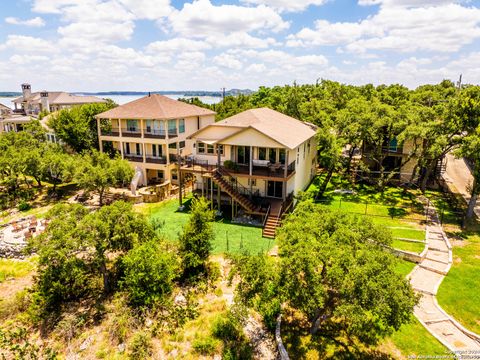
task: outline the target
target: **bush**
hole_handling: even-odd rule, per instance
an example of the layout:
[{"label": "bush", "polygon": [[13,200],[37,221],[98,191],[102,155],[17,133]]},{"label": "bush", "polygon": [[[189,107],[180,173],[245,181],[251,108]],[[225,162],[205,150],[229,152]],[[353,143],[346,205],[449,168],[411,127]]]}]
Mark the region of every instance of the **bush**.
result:
[{"label": "bush", "polygon": [[147,333],[143,332],[139,332],[134,335],[130,346],[131,348],[129,355],[129,358],[134,360],[141,359],[145,359],[151,356],[153,351],[152,346],[151,337]]},{"label": "bush", "polygon": [[138,246],[128,252],[123,261],[125,274],[122,282],[122,286],[126,291],[131,304],[137,306],[146,306],[150,307],[159,302],[163,302],[167,296],[171,294],[175,280],[179,272],[179,265],[176,256],[162,248],[159,243],[154,240]]},{"label": "bush", "polygon": [[237,314],[231,311],[228,311],[227,315],[217,317],[213,323],[211,333],[216,338],[223,341],[222,359],[252,359],[252,350],[248,340],[243,332],[243,328]]},{"label": "bush", "polygon": [[225,160],[224,163],[224,167],[229,170],[238,170],[238,165],[234,162],[230,160]]},{"label": "bush", "polygon": [[196,350],[194,351],[203,355],[214,355],[216,351],[216,349],[218,345],[218,340],[215,339],[211,337],[209,337],[205,338],[195,339],[192,345],[193,349]]},{"label": "bush", "polygon": [[27,202],[25,201],[21,201],[18,206],[18,210],[21,211],[26,211],[30,209],[31,209],[31,205]]}]

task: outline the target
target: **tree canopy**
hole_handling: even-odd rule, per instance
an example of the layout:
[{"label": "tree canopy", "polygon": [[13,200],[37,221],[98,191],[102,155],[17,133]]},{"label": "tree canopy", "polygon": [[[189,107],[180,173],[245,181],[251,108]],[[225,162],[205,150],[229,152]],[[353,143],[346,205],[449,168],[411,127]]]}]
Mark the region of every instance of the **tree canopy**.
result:
[{"label": "tree canopy", "polygon": [[311,334],[316,334],[327,343],[347,348],[356,343],[374,345],[382,338],[392,333],[410,320],[417,298],[407,280],[395,273],[396,259],[387,249],[391,242],[391,234],[362,217],[331,210],[306,200],[298,205],[294,213],[288,217],[278,234],[279,252],[278,261],[259,256],[255,258],[242,257],[235,260],[236,270],[240,276],[237,295],[241,301],[258,309],[271,325],[282,303],[300,312],[309,321]]}]

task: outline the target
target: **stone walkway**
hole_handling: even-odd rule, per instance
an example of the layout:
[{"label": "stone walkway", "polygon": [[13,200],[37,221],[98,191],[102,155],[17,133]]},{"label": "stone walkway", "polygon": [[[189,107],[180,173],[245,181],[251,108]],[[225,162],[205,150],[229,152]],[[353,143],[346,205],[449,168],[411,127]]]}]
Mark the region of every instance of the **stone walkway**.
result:
[{"label": "stone walkway", "polygon": [[446,313],[438,304],[435,296],[442,281],[452,265],[452,249],[448,239],[439,221],[437,213],[433,205],[429,204],[426,211],[430,221],[427,226],[426,237],[428,248],[426,256],[413,270],[408,277],[414,290],[422,294],[422,298],[414,310],[415,315],[431,334],[435,337],[450,350],[457,353],[460,359],[462,353],[467,355],[466,351],[475,351],[475,355],[480,355],[480,336],[469,331],[462,326]]}]

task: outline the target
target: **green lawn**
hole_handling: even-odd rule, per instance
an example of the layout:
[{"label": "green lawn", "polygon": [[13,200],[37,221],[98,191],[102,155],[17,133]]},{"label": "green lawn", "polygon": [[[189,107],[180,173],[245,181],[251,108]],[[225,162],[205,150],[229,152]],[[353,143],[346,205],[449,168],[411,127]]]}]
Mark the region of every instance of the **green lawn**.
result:
[{"label": "green lawn", "polygon": [[33,257],[26,260],[2,259],[0,259],[0,284],[7,279],[13,279],[23,277],[27,275],[32,271],[33,271],[36,265],[36,259],[37,258]]},{"label": "green lawn", "polygon": [[396,249],[413,252],[416,253],[421,253],[424,249],[426,244],[413,242],[398,240],[399,239],[394,239],[392,243],[392,247]]},{"label": "green lawn", "polygon": [[412,271],[416,264],[413,263],[399,258],[395,269],[397,273],[405,277]]},{"label": "green lawn", "polygon": [[396,348],[400,350],[402,354],[402,359],[406,359],[410,355],[422,356],[429,355],[445,355],[447,350],[436,338],[431,335],[417,319],[413,317],[411,322],[403,325],[400,329],[382,343],[387,344],[390,340],[394,344]]},{"label": "green lawn", "polygon": [[[274,240],[262,238],[262,229],[258,227],[240,225],[230,223],[230,221],[225,219],[218,219],[213,225],[215,236],[213,244],[213,254],[226,253],[236,253],[247,252],[252,254],[256,254],[260,252],[267,252],[274,244]],[[178,200],[171,200],[159,203],[138,205],[137,209],[151,218],[158,218],[162,220],[163,224],[159,232],[166,240],[175,242],[189,218],[188,211],[182,212],[177,211],[179,205]],[[188,198],[185,202],[188,208],[189,200]]]},{"label": "green lawn", "polygon": [[480,234],[466,236],[465,243],[454,247],[453,250],[453,265],[448,274],[442,282],[437,295],[438,302],[443,309],[468,329],[480,334],[480,292],[478,291],[480,282]]}]

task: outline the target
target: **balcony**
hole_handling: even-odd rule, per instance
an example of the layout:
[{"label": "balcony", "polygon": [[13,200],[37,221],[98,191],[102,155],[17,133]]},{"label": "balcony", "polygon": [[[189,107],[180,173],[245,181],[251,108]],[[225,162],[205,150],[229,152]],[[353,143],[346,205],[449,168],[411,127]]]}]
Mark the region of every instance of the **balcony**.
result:
[{"label": "balcony", "polygon": [[122,128],[122,136],[125,137],[133,137],[140,138],[141,136],[141,131],[138,129],[131,128],[127,129],[126,128]]},{"label": "balcony", "polygon": [[138,162],[143,162],[143,155],[125,154],[124,155],[124,159],[129,160],[127,161]]},{"label": "balcony", "polygon": [[178,137],[178,133],[176,129],[174,130],[169,130],[168,133],[169,138],[173,138]]},{"label": "balcony", "polygon": [[[264,177],[269,178],[285,178],[285,165],[281,163],[267,163],[269,164],[264,166],[260,166],[252,165],[252,176]],[[250,175],[250,169],[249,165],[235,164],[234,163],[234,167],[228,169],[223,166],[222,167],[226,171],[232,174],[243,175]],[[286,177],[288,177],[295,172],[295,161],[292,161],[287,168],[287,172]]]},{"label": "balcony", "polygon": [[167,158],[164,156],[159,156],[147,155],[146,158],[146,162],[149,163],[162,164],[166,164],[167,162]]},{"label": "balcony", "polygon": [[165,130],[146,129],[144,129],[144,138],[164,139],[166,138],[166,134]]},{"label": "balcony", "polygon": [[101,135],[104,136],[114,136],[118,137],[119,136],[119,132],[118,129],[104,130],[102,128],[101,133]]}]

